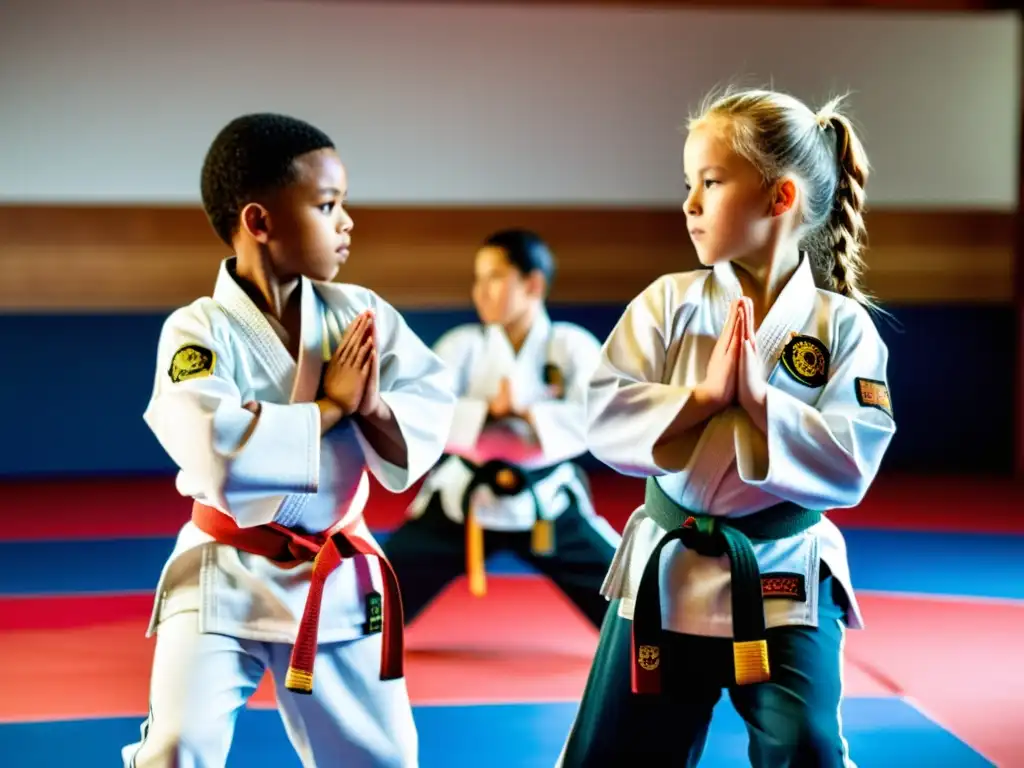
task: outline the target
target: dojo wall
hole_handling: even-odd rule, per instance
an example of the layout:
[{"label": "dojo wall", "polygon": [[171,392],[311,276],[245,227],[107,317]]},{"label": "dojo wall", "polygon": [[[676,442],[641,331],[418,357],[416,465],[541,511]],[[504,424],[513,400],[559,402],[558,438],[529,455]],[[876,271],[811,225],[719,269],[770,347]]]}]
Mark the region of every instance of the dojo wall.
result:
[{"label": "dojo wall", "polygon": [[[0,350],[8,369],[0,379],[5,441],[0,442],[0,475],[142,473],[171,468],[140,420],[153,377],[153,351],[160,324],[171,308],[209,291],[223,249],[197,209],[197,173],[205,145],[221,123],[243,110],[274,109],[306,116],[334,133],[349,167],[356,224],[352,262],[340,278],[369,285],[401,308],[428,343],[452,323],[470,319],[467,298],[474,245],[490,231],[508,225],[532,226],[550,240],[562,261],[551,312],[605,336],[627,300],[658,274],[696,265],[680,213],[679,126],[706,89],[740,74],[745,82],[769,81],[816,102],[846,89],[876,167],[869,188],[870,284],[901,327],[878,321],[891,350],[891,384],[900,427],[886,466],[893,470],[1010,471],[1013,445],[1013,215],[1017,202],[1020,28],[1014,17],[780,12],[769,14],[683,10],[634,12],[613,8],[532,8],[309,2],[184,2],[173,9],[108,0],[88,4],[48,1],[0,11]],[[229,34],[240,29],[259,39],[286,30],[270,54],[239,43]]]}]

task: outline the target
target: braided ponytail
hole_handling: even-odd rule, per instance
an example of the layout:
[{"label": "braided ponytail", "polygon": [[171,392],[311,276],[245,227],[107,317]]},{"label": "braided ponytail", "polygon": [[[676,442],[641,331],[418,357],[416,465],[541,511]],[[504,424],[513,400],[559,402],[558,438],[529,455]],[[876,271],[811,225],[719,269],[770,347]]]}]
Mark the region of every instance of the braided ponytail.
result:
[{"label": "braided ponytail", "polygon": [[862,256],[866,243],[866,229],[864,220],[865,192],[869,165],[865,151],[850,121],[837,110],[844,97],[834,98],[816,114],[801,101],[787,94],[755,89],[728,93],[707,105],[690,122],[691,128],[709,117],[726,118],[734,129],[729,133],[733,149],[759,169],[767,185],[790,173],[802,181],[803,202],[800,248],[809,255],[818,285],[852,299],[871,309],[879,309],[859,284],[866,266]]},{"label": "braided ponytail", "polygon": [[865,199],[865,187],[868,176],[868,162],[865,150],[848,119],[834,110],[834,104],[830,104],[818,114],[819,125],[834,138],[835,155],[838,169],[835,199],[831,215],[824,225],[824,239],[829,251],[830,280],[833,290],[865,305],[874,303],[859,284],[866,265],[862,256],[866,241],[866,228],[864,219]]}]

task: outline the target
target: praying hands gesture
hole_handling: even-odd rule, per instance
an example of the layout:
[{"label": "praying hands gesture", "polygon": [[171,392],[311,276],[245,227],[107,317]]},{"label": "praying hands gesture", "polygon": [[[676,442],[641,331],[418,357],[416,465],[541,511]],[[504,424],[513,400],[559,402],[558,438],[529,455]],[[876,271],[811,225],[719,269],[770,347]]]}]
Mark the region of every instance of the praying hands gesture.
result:
[{"label": "praying hands gesture", "polygon": [[371,380],[376,378],[375,351],[372,314],[368,311],[360,314],[347,329],[341,342],[327,364],[324,374],[323,386],[325,395],[340,408],[344,417],[362,411],[371,387]]},{"label": "praying hands gesture", "polygon": [[762,431],[766,430],[766,409],[767,383],[756,343],[753,304],[749,297],[743,297],[731,303],[725,326],[711,353],[704,381],[701,388],[705,401],[711,404],[715,412],[734,404],[739,404]]},{"label": "praying hands gesture", "polygon": [[408,458],[406,445],[394,413],[381,396],[379,354],[376,321],[372,310],[365,310],[349,325],[339,346],[328,363],[324,375],[324,392],[327,400],[318,401],[322,416],[322,431],[326,431],[345,417],[352,417],[369,443],[382,459],[399,467],[406,467]]}]

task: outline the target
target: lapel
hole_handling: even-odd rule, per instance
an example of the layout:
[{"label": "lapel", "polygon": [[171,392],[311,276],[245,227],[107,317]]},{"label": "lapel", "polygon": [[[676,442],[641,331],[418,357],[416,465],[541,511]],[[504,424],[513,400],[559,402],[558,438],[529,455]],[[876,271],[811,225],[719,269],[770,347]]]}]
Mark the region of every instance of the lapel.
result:
[{"label": "lapel", "polygon": [[266,369],[283,395],[287,396],[290,402],[307,402],[314,399],[317,393],[324,356],[323,343],[327,340],[324,327],[324,314],[320,300],[311,281],[303,277],[296,290],[300,290],[300,340],[298,361],[293,360],[285,346],[263,314],[236,281],[232,273],[235,257],[222,261],[215,287],[213,297],[237,323],[246,339],[248,350],[258,363]]},{"label": "lapel", "polygon": [[545,309],[541,307],[535,319],[516,359],[517,367],[533,373],[539,372],[547,361],[549,341],[551,333],[551,321]]},{"label": "lapel", "polygon": [[[766,374],[770,374],[779,361],[782,352],[792,333],[803,328],[814,310],[817,293],[808,257],[804,253],[797,268],[775,301],[758,329],[756,336],[757,345]],[[716,327],[723,329],[730,301],[741,297],[742,289],[731,263],[721,263],[714,266],[713,306]]]},{"label": "lapel", "polygon": [[326,325],[325,312],[313,283],[306,278],[302,278],[300,305],[301,329],[300,348],[296,374],[292,389],[290,403],[316,401],[325,364],[330,358],[331,350],[329,334]]},{"label": "lapel", "polygon": [[536,317],[518,353],[514,349],[502,326],[498,324],[492,324],[483,328],[484,353],[482,362],[489,368],[497,369],[501,375],[512,375],[525,365],[533,371],[539,359],[546,360],[548,341],[551,328],[551,321],[546,311],[542,308]]},{"label": "lapel", "polygon": [[551,322],[546,310],[542,308],[538,313],[517,355],[502,327],[496,323],[482,328],[483,344],[472,365],[471,379],[481,391],[495,393],[500,379],[509,377],[517,397],[531,397],[542,378],[544,365],[547,361]]}]

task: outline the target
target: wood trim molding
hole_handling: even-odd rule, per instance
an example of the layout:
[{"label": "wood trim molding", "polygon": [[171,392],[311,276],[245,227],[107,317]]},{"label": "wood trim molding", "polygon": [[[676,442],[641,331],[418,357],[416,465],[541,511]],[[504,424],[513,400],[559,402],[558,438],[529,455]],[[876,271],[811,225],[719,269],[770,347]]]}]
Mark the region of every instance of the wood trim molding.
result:
[{"label": "wood trim molding", "polygon": [[[697,263],[680,211],[660,209],[424,208],[355,208],[352,258],[338,279],[370,286],[394,304],[408,308],[467,306],[476,245],[492,231],[509,226],[532,227],[550,242],[560,262],[551,301],[557,303],[625,303],[661,274],[695,268]],[[0,311],[148,311],[179,306],[210,292],[219,262],[229,251],[214,235],[199,208],[0,206]],[[888,303],[1011,303],[1014,298],[1014,214],[978,211],[910,211],[880,210],[868,214],[868,288]]]}]

